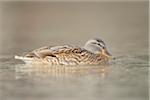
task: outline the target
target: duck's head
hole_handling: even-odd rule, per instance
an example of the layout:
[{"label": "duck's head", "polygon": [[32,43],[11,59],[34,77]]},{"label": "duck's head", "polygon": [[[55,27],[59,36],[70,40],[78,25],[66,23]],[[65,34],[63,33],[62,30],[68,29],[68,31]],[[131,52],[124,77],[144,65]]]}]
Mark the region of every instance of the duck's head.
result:
[{"label": "duck's head", "polygon": [[106,56],[108,58],[112,58],[112,56],[108,51],[105,44],[102,40],[98,38],[93,38],[95,39],[91,39],[87,41],[84,47],[85,49],[91,52],[96,54],[100,54]]}]

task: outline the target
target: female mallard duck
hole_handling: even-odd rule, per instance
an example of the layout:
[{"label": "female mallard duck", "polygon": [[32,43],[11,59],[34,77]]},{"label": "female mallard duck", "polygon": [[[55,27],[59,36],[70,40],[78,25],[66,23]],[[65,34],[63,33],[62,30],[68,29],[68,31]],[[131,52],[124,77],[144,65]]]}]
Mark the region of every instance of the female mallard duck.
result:
[{"label": "female mallard duck", "polygon": [[37,49],[31,52],[30,52],[23,57],[17,56],[15,56],[15,59],[19,59],[22,60],[27,63],[38,63],[54,65],[97,65],[107,63],[109,59],[111,56],[108,52],[106,48],[106,46],[104,42],[100,39],[90,39],[92,40],[88,40],[83,48],[74,46],[67,46],[69,45],[61,46],[53,46],[55,47],[48,46]]}]

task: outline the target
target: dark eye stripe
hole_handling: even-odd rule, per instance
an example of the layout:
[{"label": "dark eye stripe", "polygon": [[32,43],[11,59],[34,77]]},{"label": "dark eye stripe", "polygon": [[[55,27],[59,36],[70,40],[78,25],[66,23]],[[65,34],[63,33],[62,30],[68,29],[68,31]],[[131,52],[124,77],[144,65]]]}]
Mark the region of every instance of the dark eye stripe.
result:
[{"label": "dark eye stripe", "polygon": [[96,39],[96,41],[100,43],[105,44],[101,39]]},{"label": "dark eye stripe", "polygon": [[99,45],[100,47],[105,48],[104,46],[99,43],[91,42],[93,44]]},{"label": "dark eye stripe", "polygon": [[105,46],[104,46],[99,43],[98,45],[103,48],[105,48]]}]

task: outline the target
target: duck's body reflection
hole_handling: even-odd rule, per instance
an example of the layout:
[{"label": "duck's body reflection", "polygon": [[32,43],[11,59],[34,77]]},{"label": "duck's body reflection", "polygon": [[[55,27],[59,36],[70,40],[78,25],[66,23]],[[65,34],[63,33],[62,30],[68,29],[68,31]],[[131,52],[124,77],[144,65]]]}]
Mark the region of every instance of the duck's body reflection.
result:
[{"label": "duck's body reflection", "polygon": [[17,75],[16,76],[17,78],[30,76],[47,77],[51,76],[54,77],[79,77],[89,75],[97,75],[103,78],[105,78],[107,75],[109,71],[109,66],[107,65],[91,66],[56,66],[40,65],[33,65],[29,64],[31,65],[25,64],[27,65],[16,65],[16,71]]}]

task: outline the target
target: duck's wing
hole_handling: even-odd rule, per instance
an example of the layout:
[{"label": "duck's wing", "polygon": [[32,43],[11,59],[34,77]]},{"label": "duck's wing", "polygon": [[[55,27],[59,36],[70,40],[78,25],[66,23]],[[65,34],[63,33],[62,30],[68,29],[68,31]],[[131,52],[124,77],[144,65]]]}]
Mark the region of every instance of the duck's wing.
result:
[{"label": "duck's wing", "polygon": [[45,46],[40,48],[39,48],[32,51],[28,53],[24,56],[21,56],[15,55],[14,58],[17,59],[21,60],[25,62],[30,62],[36,58],[39,59],[43,58],[42,59],[48,56],[53,56],[54,58],[55,54],[54,56],[53,51],[57,51],[64,48],[68,48],[71,46]]},{"label": "duck's wing", "polygon": [[33,51],[28,53],[28,54],[25,55],[25,57],[32,58],[45,58],[47,56],[53,56],[54,58],[55,54],[54,53],[58,52],[56,53],[62,52],[69,49],[74,48],[72,46],[66,45],[64,46],[48,46],[42,47],[38,49],[34,50]]},{"label": "duck's wing", "polygon": [[43,58],[44,54],[50,53],[49,52],[49,51],[52,46],[46,46],[39,48],[32,51],[26,54],[24,57],[31,58]]},{"label": "duck's wing", "polygon": [[24,57],[33,58],[46,59],[48,60],[49,58],[49,60],[53,58],[56,59],[54,58],[61,60],[70,61],[70,60],[75,58],[77,60],[81,61],[82,59],[86,59],[90,58],[89,59],[93,57],[90,57],[94,55],[91,53],[91,52],[79,47],[75,46],[72,46],[66,45],[64,46],[59,46],[49,47],[45,47],[41,49],[34,50],[34,51],[29,53]]}]

